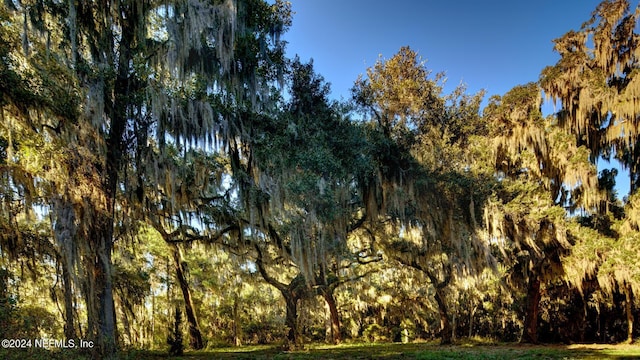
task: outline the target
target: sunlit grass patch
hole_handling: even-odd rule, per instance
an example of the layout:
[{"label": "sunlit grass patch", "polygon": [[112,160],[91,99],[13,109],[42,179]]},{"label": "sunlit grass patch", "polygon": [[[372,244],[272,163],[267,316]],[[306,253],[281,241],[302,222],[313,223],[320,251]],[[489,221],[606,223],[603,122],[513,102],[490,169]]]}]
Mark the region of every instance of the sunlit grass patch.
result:
[{"label": "sunlit grass patch", "polygon": [[603,358],[618,359],[640,359],[640,344],[625,344],[578,344],[567,346],[567,348],[576,351],[587,351],[594,352],[603,356]]}]

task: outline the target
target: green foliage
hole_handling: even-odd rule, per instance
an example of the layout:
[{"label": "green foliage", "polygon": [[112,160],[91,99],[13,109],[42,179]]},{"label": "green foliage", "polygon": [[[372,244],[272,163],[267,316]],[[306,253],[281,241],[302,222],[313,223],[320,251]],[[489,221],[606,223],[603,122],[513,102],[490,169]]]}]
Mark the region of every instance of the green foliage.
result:
[{"label": "green foliage", "polygon": [[374,323],[367,326],[363,333],[363,336],[366,341],[374,343],[376,342],[385,341],[389,339],[386,335],[386,329],[379,325]]},{"label": "green foliage", "polygon": [[366,78],[360,77],[354,85],[353,92],[355,103],[373,116],[385,136],[393,138],[398,141],[410,144],[412,140],[411,135],[415,130],[435,126],[443,126],[444,100],[440,97],[443,74],[437,74],[433,80],[429,78],[431,72],[426,68],[425,63],[416,52],[407,47],[402,47],[396,55],[385,61],[379,59],[374,66],[368,69]]},{"label": "green foliage", "polygon": [[13,335],[14,337],[35,339],[45,334],[55,335],[59,334],[58,314],[52,312],[48,309],[44,307],[36,307],[32,306],[28,307],[23,306],[14,314],[18,320],[18,324],[16,326],[17,331]]},{"label": "green foliage", "polygon": [[114,276],[114,283],[123,300],[127,303],[131,302],[133,304],[141,304],[149,293],[150,290],[149,275],[145,269],[138,269],[136,270],[116,265],[114,268],[115,275]]},{"label": "green foliage", "polygon": [[20,299],[17,295],[10,292],[9,281],[16,283],[16,279],[7,269],[0,269],[0,336],[4,339],[32,339],[41,338],[44,336],[56,336],[60,334],[58,315],[45,306],[39,305],[39,302],[26,303],[23,301],[21,305]]},{"label": "green foliage", "polygon": [[2,268],[0,270],[0,337],[5,338],[13,336],[17,329],[16,319],[17,315],[16,300],[7,290],[10,273],[6,269]]}]

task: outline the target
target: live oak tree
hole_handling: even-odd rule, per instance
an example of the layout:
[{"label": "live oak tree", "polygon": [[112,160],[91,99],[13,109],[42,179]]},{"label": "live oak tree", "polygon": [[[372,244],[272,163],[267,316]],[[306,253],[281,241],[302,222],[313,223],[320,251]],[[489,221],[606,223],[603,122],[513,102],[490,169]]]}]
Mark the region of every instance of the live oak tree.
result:
[{"label": "live oak tree", "polygon": [[355,103],[371,118],[372,128],[369,139],[377,173],[371,180],[370,196],[365,199],[372,221],[390,220],[392,236],[381,237],[385,250],[391,258],[425,273],[435,289],[435,297],[440,315],[440,334],[443,345],[451,342],[452,330],[447,298],[447,288],[456,276],[471,275],[478,269],[491,264],[486,239],[481,236],[478,218],[483,203],[489,193],[490,179],[485,173],[472,171],[465,152],[471,137],[487,133],[479,114],[479,107],[483,94],[466,95],[463,87],[458,87],[451,95],[442,96],[441,73],[432,78],[424,63],[412,49],[403,46],[396,55],[385,61],[380,60],[367,71],[367,77],[358,78],[353,90]]},{"label": "live oak tree", "polygon": [[[340,270],[359,256],[349,251],[346,246],[349,234],[362,225],[365,216],[360,185],[368,166],[367,158],[361,152],[364,147],[364,138],[360,129],[345,118],[341,106],[328,100],[329,86],[314,72],[312,64],[303,64],[297,58],[292,61],[288,78],[291,98],[284,105],[284,111],[264,122],[252,146],[255,169],[255,190],[262,194],[261,208],[247,210],[258,214],[252,222],[258,234],[254,240],[257,253],[257,265],[265,280],[280,290],[286,300],[290,346],[298,346],[301,342],[296,318],[298,300],[321,295],[330,309],[332,342],[341,341],[340,319],[333,293],[337,286],[347,281]],[[279,263],[294,265],[294,278],[287,282],[269,274],[268,268],[279,257]]]}]

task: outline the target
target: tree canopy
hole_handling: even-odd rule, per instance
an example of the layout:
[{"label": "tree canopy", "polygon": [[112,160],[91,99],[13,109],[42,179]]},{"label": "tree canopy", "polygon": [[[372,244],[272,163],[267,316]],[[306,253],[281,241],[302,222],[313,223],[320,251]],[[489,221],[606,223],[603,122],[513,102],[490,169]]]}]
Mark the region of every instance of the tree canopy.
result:
[{"label": "tree canopy", "polygon": [[[403,341],[437,338],[444,344],[476,335],[508,341],[591,342],[632,341],[638,334],[639,238],[638,63],[637,13],[626,0],[604,0],[582,27],[554,40],[559,61],[542,70],[539,81],[516,86],[503,95],[469,94],[463,84],[446,93],[443,73],[434,73],[419,54],[406,45],[390,58],[381,58],[354,81],[351,100],[331,100],[330,85],[309,61],[286,58],[283,35],[294,19],[289,2],[256,0],[86,1],[7,0],[0,5],[0,334],[3,338],[38,337],[91,340],[96,346],[83,350],[95,358],[115,358],[125,348],[161,349],[179,355],[188,337],[189,348],[198,350],[223,345],[279,343],[292,350],[309,341]],[[620,199],[615,181],[618,170],[602,168],[603,160],[616,160],[631,176],[629,195]],[[542,114],[545,98],[561,104],[556,114]]]}]

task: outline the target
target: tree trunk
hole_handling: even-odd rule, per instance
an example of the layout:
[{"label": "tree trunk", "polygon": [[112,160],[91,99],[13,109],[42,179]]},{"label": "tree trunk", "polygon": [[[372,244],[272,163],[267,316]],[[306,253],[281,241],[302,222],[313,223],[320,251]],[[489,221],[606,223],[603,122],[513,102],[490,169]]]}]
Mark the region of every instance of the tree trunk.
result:
[{"label": "tree trunk", "polygon": [[331,340],[333,344],[339,344],[342,340],[341,335],[341,331],[339,315],[335,299],[331,290],[327,289],[323,292],[323,296],[329,308],[330,313],[331,335]]},{"label": "tree trunk", "polygon": [[183,266],[183,260],[181,252],[179,248],[176,244],[173,244],[173,252],[174,262],[177,278],[183,295],[185,306],[185,311],[189,325],[190,347],[196,350],[203,349],[204,345],[197,318],[195,313],[190,290],[185,274],[185,270]]},{"label": "tree trunk", "polygon": [[[90,256],[94,258],[89,265],[89,298],[98,298],[97,308],[98,328],[94,357],[107,358],[114,358],[116,354],[116,328],[112,273],[112,260],[114,217],[115,204],[118,191],[119,176],[126,150],[125,134],[130,118],[129,111],[132,105],[131,95],[135,87],[132,75],[133,52],[138,25],[142,26],[136,18],[137,7],[133,6],[128,7],[117,4],[117,10],[121,12],[122,28],[117,51],[103,53],[97,52],[93,54],[94,60],[108,67],[112,67],[117,56],[116,75],[112,87],[104,84],[102,94],[105,114],[109,119],[109,129],[105,137],[106,158],[100,159],[92,164],[97,178],[103,180],[95,184],[97,196],[91,198],[88,206],[93,218],[89,227],[87,240],[90,248]],[[115,37],[109,28],[102,33],[101,40],[111,44],[115,44]],[[105,2],[100,10],[105,18],[109,18],[110,4]],[[95,311],[88,309],[88,314]]]},{"label": "tree trunk", "polygon": [[526,303],[524,323],[524,329],[522,337],[520,341],[522,343],[530,343],[535,344],[538,342],[537,335],[537,325],[539,310],[539,304],[541,296],[540,290],[541,286],[541,281],[535,272],[530,278],[528,283]]},{"label": "tree trunk", "polygon": [[599,336],[601,340],[599,341],[604,342],[605,336],[602,327],[602,317],[601,310],[599,305],[596,306],[597,314],[597,336]]},{"label": "tree trunk", "polygon": [[60,252],[59,260],[61,264],[62,270],[64,305],[64,332],[66,339],[72,339],[76,338],[75,325],[73,289],[72,285],[73,281],[72,274],[75,269],[75,264],[77,257],[77,253],[74,249],[74,240],[76,232],[75,215],[72,204],[64,197],[61,196],[54,199],[53,203],[54,209],[54,219],[55,223],[53,231],[56,242]]},{"label": "tree trunk", "polygon": [[288,338],[287,336],[288,343],[288,347],[292,349],[300,349],[303,345],[302,333],[298,321],[298,301],[302,300],[307,294],[306,282],[304,277],[302,274],[298,274],[287,286],[282,293],[285,298],[287,306],[286,323],[289,328]]},{"label": "tree trunk", "polygon": [[62,266],[62,281],[64,284],[64,335],[67,340],[74,339],[76,338],[76,332],[74,324],[73,295],[73,289],[71,286],[71,274],[64,263]]},{"label": "tree trunk", "polygon": [[469,311],[469,328],[468,337],[471,338],[472,338],[473,334],[473,323],[475,314],[478,308],[478,306],[476,305],[472,305],[470,310]]},{"label": "tree trunk", "polygon": [[579,340],[582,344],[583,343],[585,342],[585,338],[587,326],[588,311],[588,307],[587,298],[583,295],[585,294],[580,294],[582,303],[582,311],[580,315],[580,324],[579,328],[580,332]]},{"label": "tree trunk", "polygon": [[631,286],[632,285],[625,281],[625,286],[624,290],[625,294],[625,308],[627,320],[627,342],[632,344],[633,340],[634,316],[633,311],[633,294]]},{"label": "tree trunk", "polygon": [[269,275],[264,266],[261,249],[256,245],[256,250],[258,254],[256,261],[256,265],[258,269],[265,281],[278,289],[281,293],[285,300],[286,306],[286,313],[285,324],[289,329],[287,336],[286,348],[293,349],[299,348],[302,344],[302,338],[298,324],[298,310],[297,312],[298,301],[306,295],[306,282],[304,276],[300,273],[287,284],[281,282]]},{"label": "tree trunk", "polygon": [[108,222],[108,216],[96,215],[98,219],[90,231],[89,239],[96,239],[90,243],[90,254],[95,255],[94,259],[87,259],[88,282],[85,294],[87,305],[88,333],[95,345],[93,349],[94,357],[106,359],[115,357],[116,348],[116,332],[115,311],[113,293],[111,251],[112,253],[112,222]]},{"label": "tree trunk", "polygon": [[239,312],[238,314],[239,302],[238,294],[237,291],[234,295],[233,314],[233,330],[234,342],[234,346],[242,346],[239,321]]},{"label": "tree trunk", "polygon": [[71,275],[65,263],[62,266],[63,277],[64,293],[65,322],[64,327],[64,332],[66,340],[74,339],[76,338],[74,315],[73,293],[71,279]]},{"label": "tree trunk", "polygon": [[90,211],[94,211],[93,217],[89,222],[87,232],[82,235],[88,243],[87,255],[84,259],[85,270],[87,275],[83,284],[83,291],[86,303],[87,319],[87,336],[94,344],[91,355],[95,358],[108,359],[115,357],[116,347],[116,327],[112,277],[111,253],[112,249],[112,221],[112,217],[99,211],[97,206]]},{"label": "tree trunk", "polygon": [[456,339],[457,318],[457,315],[458,309],[454,307],[453,311],[452,311],[451,330],[451,337],[452,341],[455,341]]},{"label": "tree trunk", "polygon": [[286,306],[286,314],[285,323],[289,330],[287,336],[287,347],[290,349],[296,349],[302,344],[300,331],[298,324],[298,319],[297,304],[298,300],[291,291],[287,291],[287,293],[282,293],[285,298]]},{"label": "tree trunk", "polygon": [[153,335],[155,332],[155,322],[156,302],[156,298],[154,292],[155,291],[151,291],[151,315],[150,334],[151,334],[150,339],[150,348],[153,348]]},{"label": "tree trunk", "polygon": [[439,314],[440,318],[440,327],[441,345],[447,345],[452,343],[452,328],[447,305],[446,302],[446,295],[444,287],[439,286],[435,286],[435,299],[438,305]]}]

